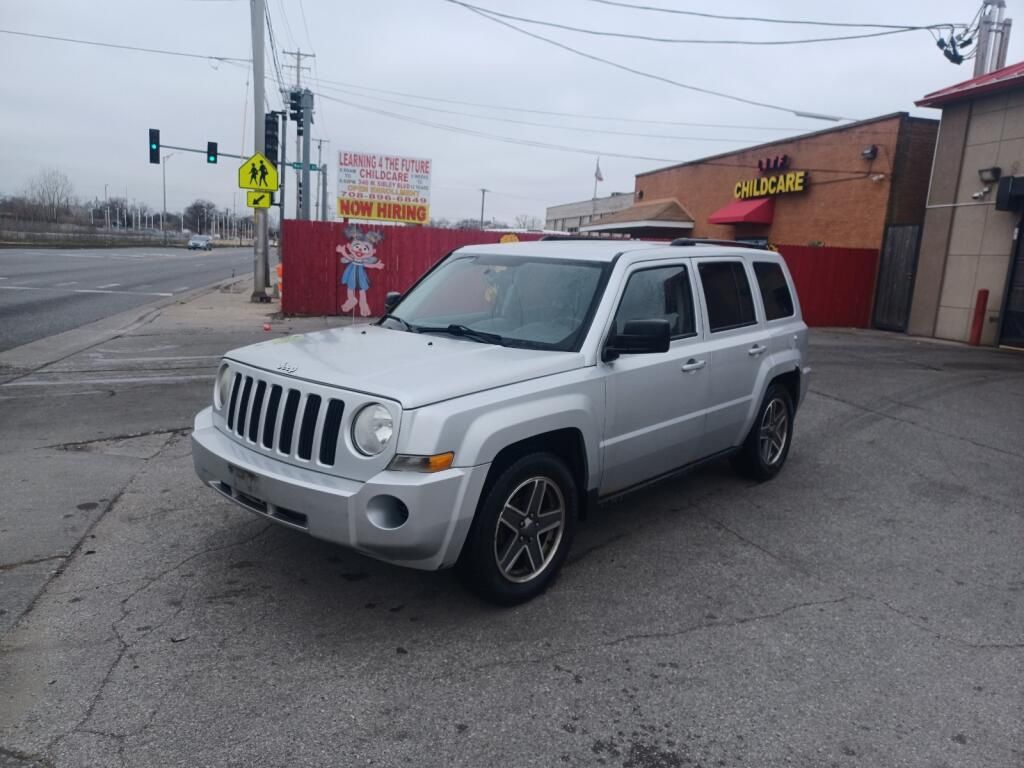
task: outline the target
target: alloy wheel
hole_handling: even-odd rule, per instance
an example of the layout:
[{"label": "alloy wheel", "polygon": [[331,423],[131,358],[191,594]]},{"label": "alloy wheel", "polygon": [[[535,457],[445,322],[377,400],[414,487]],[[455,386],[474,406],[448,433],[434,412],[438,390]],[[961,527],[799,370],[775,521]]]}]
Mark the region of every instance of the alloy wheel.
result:
[{"label": "alloy wheel", "polygon": [[760,450],[761,458],[765,465],[772,466],[779,462],[783,454],[788,436],[788,410],[784,401],[780,398],[774,398],[768,404],[762,417],[760,428]]},{"label": "alloy wheel", "polygon": [[543,572],[558,550],[565,529],[566,507],[564,496],[557,483],[547,477],[535,476],[520,483],[508,496],[499,515],[494,537],[494,557],[500,571],[505,578],[516,583],[529,582]]}]

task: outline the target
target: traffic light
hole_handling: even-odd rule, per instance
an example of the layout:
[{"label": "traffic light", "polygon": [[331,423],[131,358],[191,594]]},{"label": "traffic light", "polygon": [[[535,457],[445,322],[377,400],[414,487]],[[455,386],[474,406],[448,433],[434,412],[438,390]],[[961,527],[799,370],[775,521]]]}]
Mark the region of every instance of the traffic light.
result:
[{"label": "traffic light", "polygon": [[277,112],[270,112],[265,114],[265,145],[264,154],[273,165],[278,165],[279,159],[279,124]]},{"label": "traffic light", "polygon": [[218,142],[208,142],[206,156],[208,164],[216,164],[218,161]]},{"label": "traffic light", "polygon": [[297,123],[297,135],[301,137],[304,135],[305,122],[304,117],[304,98],[308,91],[298,90],[290,91],[289,98],[289,118]]},{"label": "traffic light", "polygon": [[152,164],[160,164],[160,131],[157,129],[149,129],[149,162]]}]

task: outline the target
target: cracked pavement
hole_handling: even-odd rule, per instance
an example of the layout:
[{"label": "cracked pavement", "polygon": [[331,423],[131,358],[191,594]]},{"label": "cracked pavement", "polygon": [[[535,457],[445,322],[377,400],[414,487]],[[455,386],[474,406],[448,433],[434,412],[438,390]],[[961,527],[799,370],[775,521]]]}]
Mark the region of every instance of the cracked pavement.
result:
[{"label": "cracked pavement", "polygon": [[[248,326],[195,335],[159,321],[136,336],[119,339],[23,379],[39,386],[0,387],[0,417],[16,426],[0,460],[14,487],[0,520],[0,581],[27,568],[47,572],[35,594],[0,626],[0,766],[553,766],[1013,766],[1024,765],[1024,519],[1024,356],[871,333],[814,332],[814,386],[799,416],[787,469],[772,483],[752,486],[719,463],[603,507],[581,527],[568,565],[548,595],[512,610],[487,607],[462,591],[450,574],[396,569],[258,519],[203,488],[191,470],[186,420],[207,401],[217,350],[261,337]],[[137,381],[141,367],[110,365],[124,349],[133,357],[211,355],[181,382],[177,363],[166,361],[159,383]],[[58,551],[31,542],[66,509],[75,511]],[[92,392],[101,365],[117,395]]]}]

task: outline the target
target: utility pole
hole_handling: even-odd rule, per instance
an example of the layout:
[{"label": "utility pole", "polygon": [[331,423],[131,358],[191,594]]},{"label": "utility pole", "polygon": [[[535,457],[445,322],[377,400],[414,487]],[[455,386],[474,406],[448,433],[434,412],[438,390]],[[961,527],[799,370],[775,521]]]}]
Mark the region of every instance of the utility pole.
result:
[{"label": "utility pole", "polygon": [[[253,72],[254,148],[255,152],[262,153],[265,149],[265,135],[264,112],[265,105],[264,80],[264,44],[265,0],[251,0],[251,21]],[[267,214],[266,209],[257,208],[253,210],[255,223],[254,242],[254,286],[251,298],[252,302],[263,302],[270,301],[267,293],[269,271]]]},{"label": "utility pole", "polygon": [[[301,75],[302,71],[310,71],[310,67],[302,65],[302,58],[315,58],[315,54],[304,53],[299,49],[295,51],[282,50],[282,54],[295,57],[295,64],[286,64],[282,67],[294,69],[296,73],[295,90],[301,90]],[[299,182],[296,186],[296,218],[302,218],[300,213],[301,201],[300,199],[305,188]],[[296,159],[302,158],[302,145],[301,138],[297,132],[296,139]],[[296,171],[297,181],[299,180],[299,171]],[[283,132],[281,141],[283,147],[284,141]],[[306,161],[308,164],[308,157]]]},{"label": "utility pole", "polygon": [[302,192],[302,203],[299,218],[310,221],[310,214],[312,197],[310,183],[310,158],[313,109],[313,93],[307,89],[303,89],[301,93],[301,103],[303,120],[301,186]]},{"label": "utility pole", "polygon": [[[319,218],[322,221],[327,221],[327,185],[321,177],[321,183],[316,184],[316,208],[319,212]],[[316,145],[316,166],[324,176],[324,142],[328,140],[325,138],[314,138]]]},{"label": "utility pole", "polygon": [[321,221],[327,221],[327,162],[321,166]]},{"label": "utility pole", "polygon": [[484,230],[484,214],[485,198],[486,194],[489,190],[481,187],[481,203],[480,222],[479,226],[480,230]]},{"label": "utility pole", "polygon": [[287,163],[286,158],[288,114],[287,103],[287,91],[281,91],[286,106],[280,117],[279,148],[280,163],[279,168],[279,179],[280,187],[278,195],[279,211],[279,226],[277,244],[277,259],[279,263],[284,246],[284,224],[286,216],[285,211],[286,204],[285,186]]}]

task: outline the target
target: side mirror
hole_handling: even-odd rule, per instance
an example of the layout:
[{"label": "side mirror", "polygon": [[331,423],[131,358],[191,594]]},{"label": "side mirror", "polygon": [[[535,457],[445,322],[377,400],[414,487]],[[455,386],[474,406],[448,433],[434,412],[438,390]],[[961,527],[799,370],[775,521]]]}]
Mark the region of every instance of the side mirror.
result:
[{"label": "side mirror", "polygon": [[640,354],[663,353],[669,351],[671,338],[671,327],[669,321],[662,319],[652,319],[650,320],[634,320],[626,322],[622,333],[617,334],[609,339],[602,356],[603,362],[609,362],[624,354]]},{"label": "side mirror", "polygon": [[386,293],[385,302],[385,310],[390,313],[398,304],[402,298],[402,294],[396,291],[390,291]]}]

